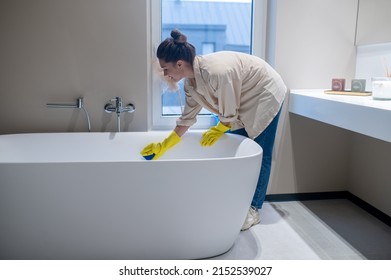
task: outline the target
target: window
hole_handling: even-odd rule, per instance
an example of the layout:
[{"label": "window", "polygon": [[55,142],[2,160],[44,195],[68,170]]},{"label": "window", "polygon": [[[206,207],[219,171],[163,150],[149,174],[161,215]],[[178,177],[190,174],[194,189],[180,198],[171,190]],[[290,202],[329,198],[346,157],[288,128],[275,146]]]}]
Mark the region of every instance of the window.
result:
[{"label": "window", "polygon": [[201,53],[203,54],[207,54],[215,52],[215,43],[202,43],[202,49]]},{"label": "window", "polygon": [[[230,50],[248,53],[253,53],[255,40],[253,35],[256,31],[261,37],[263,28],[259,27],[253,29],[254,18],[258,13],[262,18],[264,14],[266,0],[156,0],[152,0],[152,39],[154,47],[153,54],[155,58],[157,47],[161,41],[170,36],[171,29],[177,28],[188,37],[188,41],[196,47],[197,56],[223,50]],[[152,127],[158,129],[165,128],[163,129],[174,128],[176,120],[181,113],[185,102],[185,95],[183,89],[183,80],[179,84],[178,90],[171,90],[155,73],[154,76],[152,99],[153,104],[152,109]],[[200,128],[208,128],[215,120],[209,111],[203,109],[197,118],[197,122],[193,127]],[[254,12],[258,10],[262,12]]]}]

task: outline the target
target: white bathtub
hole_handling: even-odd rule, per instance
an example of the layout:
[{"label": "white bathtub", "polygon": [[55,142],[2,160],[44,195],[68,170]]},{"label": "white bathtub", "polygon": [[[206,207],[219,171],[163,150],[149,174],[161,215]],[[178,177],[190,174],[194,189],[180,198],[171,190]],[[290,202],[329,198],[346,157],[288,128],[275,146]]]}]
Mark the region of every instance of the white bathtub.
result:
[{"label": "white bathtub", "polygon": [[262,153],[261,147],[251,140],[237,135],[226,134],[212,147],[201,147],[199,143],[201,132],[188,132],[180,143],[157,161],[145,161],[139,153],[144,146],[152,141],[161,141],[170,133],[163,132],[131,133],[48,133],[4,135],[0,136],[0,259],[192,259],[207,258],[224,253],[232,247],[239,233],[255,190],[260,168]]}]

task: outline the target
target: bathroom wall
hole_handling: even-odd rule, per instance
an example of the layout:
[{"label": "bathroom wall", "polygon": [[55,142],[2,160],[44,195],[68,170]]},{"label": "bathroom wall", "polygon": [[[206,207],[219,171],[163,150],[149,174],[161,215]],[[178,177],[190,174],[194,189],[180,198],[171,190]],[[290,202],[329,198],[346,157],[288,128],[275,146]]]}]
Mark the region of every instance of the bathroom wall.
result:
[{"label": "bathroom wall", "polygon": [[[355,75],[357,78],[366,79],[366,89],[372,91],[371,78],[376,77],[385,77],[387,74],[391,76],[391,39],[390,42],[378,44],[360,45],[357,46],[356,68]],[[391,29],[391,22],[390,27]]]},{"label": "bathroom wall", "polygon": [[86,107],[90,114],[93,131],[116,131],[116,115],[104,113],[104,104],[116,96],[122,96],[125,103],[135,103],[136,111],[134,115],[124,115],[122,130],[136,131],[147,130],[147,97],[149,84],[148,39],[149,26],[148,1],[142,0],[33,0],[1,0],[0,5],[0,117],[0,133],[44,132],[55,131],[87,131],[86,119],[80,109],[47,109],[45,103],[76,103],[77,97],[84,97]]},{"label": "bathroom wall", "polygon": [[356,52],[354,44],[357,8],[358,0],[346,0],[342,1],[334,0],[297,0],[293,1],[285,0],[277,0],[276,45],[275,55],[276,67],[284,78],[289,88],[330,88],[331,79],[337,77],[343,77],[348,79],[354,76]]},{"label": "bathroom wall", "polygon": [[391,195],[391,178],[390,174],[391,166],[391,143],[386,142],[359,134],[354,134],[350,143],[351,151],[349,175],[349,191],[367,202],[383,212],[391,216],[391,205],[390,201]]},{"label": "bathroom wall", "polygon": [[359,45],[377,44],[382,43],[386,43],[391,41],[391,33],[389,29],[391,25],[391,19],[390,15],[391,7],[391,1],[387,0],[360,0],[359,2],[360,8],[358,14],[356,44]]},{"label": "bathroom wall", "polygon": [[[356,50],[354,45],[355,27],[358,0],[345,1],[333,0],[298,0],[294,1],[284,0],[277,0],[276,34],[275,67],[281,74],[290,89],[329,88],[333,77],[343,77],[349,80],[355,76],[355,62]],[[268,192],[270,194],[336,191],[342,191],[347,189],[348,181],[349,141],[351,133],[337,128],[285,112],[278,130],[272,174]],[[288,98],[284,107],[286,112]]]}]

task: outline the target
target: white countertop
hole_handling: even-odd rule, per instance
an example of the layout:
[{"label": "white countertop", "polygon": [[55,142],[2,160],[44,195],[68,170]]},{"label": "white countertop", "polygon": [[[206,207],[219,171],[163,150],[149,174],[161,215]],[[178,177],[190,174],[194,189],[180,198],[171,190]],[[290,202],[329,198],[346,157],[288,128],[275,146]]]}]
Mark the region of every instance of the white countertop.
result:
[{"label": "white countertop", "polygon": [[289,104],[289,111],[296,114],[336,126],[362,134],[386,141],[391,143],[391,100],[375,100],[370,96],[358,96],[340,95],[326,94],[324,89],[295,89],[290,91]]}]

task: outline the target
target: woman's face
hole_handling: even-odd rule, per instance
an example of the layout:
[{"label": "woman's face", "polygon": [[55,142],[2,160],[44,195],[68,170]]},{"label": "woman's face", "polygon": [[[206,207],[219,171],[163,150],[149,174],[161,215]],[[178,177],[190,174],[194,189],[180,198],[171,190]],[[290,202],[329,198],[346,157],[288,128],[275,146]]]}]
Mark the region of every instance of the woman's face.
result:
[{"label": "woman's face", "polygon": [[160,59],[159,58],[159,62],[160,66],[162,69],[165,77],[170,79],[171,81],[176,83],[180,81],[183,77],[184,79],[183,66],[183,61],[180,60],[175,63],[171,62],[165,62],[164,60]]}]

